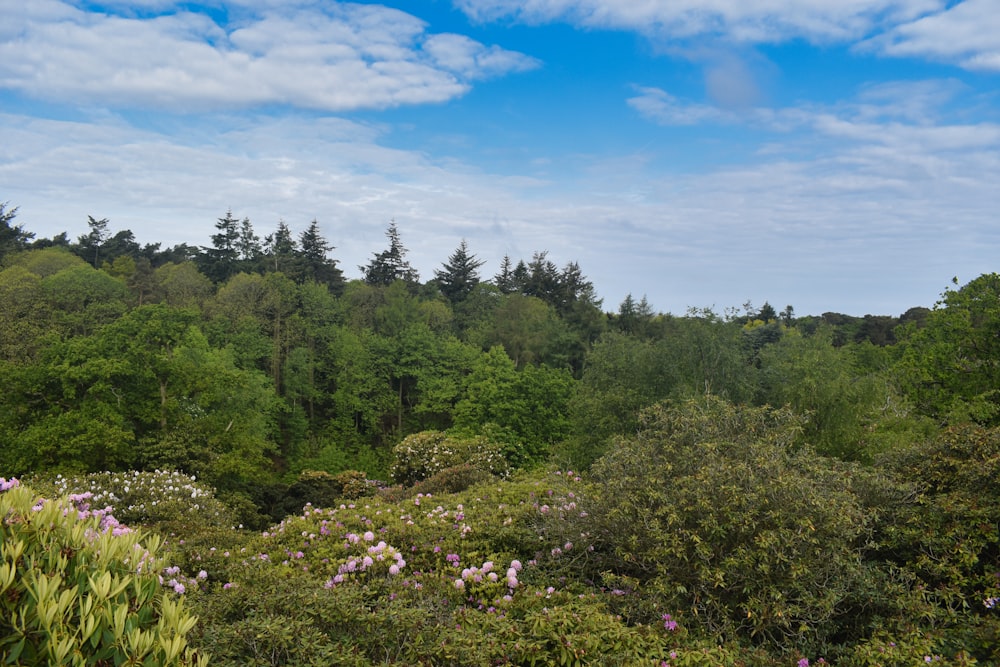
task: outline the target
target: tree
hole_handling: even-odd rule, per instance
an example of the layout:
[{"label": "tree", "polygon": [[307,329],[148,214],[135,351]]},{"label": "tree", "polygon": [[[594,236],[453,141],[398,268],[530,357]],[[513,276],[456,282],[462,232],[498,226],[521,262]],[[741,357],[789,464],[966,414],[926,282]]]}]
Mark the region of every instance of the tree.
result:
[{"label": "tree", "polygon": [[240,256],[240,223],[233,215],[229,209],[223,218],[219,218],[215,225],[218,232],[211,237],[212,247],[202,247],[202,254],[200,258],[201,270],[213,282],[217,284],[224,282],[238,271]]},{"label": "tree", "polygon": [[563,300],[560,290],[561,286],[561,276],[555,264],[547,258],[547,250],[533,253],[532,261],[527,265],[527,277],[521,288],[524,295],[536,297],[558,309]]},{"label": "tree", "polygon": [[452,304],[464,301],[480,281],[478,270],[486,261],[480,260],[468,252],[467,242],[464,238],[458,247],[444,264],[442,269],[436,271],[435,276],[439,282],[439,287],[442,293]]},{"label": "tree", "polygon": [[335,248],[320,233],[318,221],[314,219],[305,231],[300,234],[299,241],[302,279],[315,281],[340,291],[343,285],[343,276],[335,261],[328,258],[328,253]]},{"label": "tree", "polygon": [[772,306],[766,301],[757,314],[756,318],[766,323],[764,324],[777,320],[778,315],[773,306]]},{"label": "tree", "polygon": [[260,239],[255,233],[250,219],[245,217],[240,224],[238,237],[235,242],[235,249],[237,253],[240,264],[244,269],[250,271],[254,270],[263,253]]},{"label": "tree", "polygon": [[543,366],[528,366],[519,372],[502,347],[496,346],[480,356],[464,382],[463,397],[455,407],[455,427],[460,430],[480,434],[500,435],[514,445],[516,451],[510,454],[514,465],[542,460],[547,456],[552,446],[567,436],[570,430],[569,403],[574,390],[574,383],[568,371],[553,369]]},{"label": "tree", "polygon": [[297,250],[295,241],[288,226],[283,220],[279,220],[277,228],[274,233],[265,237],[265,254],[269,271],[288,273],[292,272]]},{"label": "tree", "polygon": [[657,338],[662,332],[663,317],[657,317],[644,295],[637,303],[629,293],[620,305],[617,315],[611,319],[610,324],[621,332],[644,338]]},{"label": "tree", "polygon": [[6,254],[25,249],[34,235],[25,231],[21,225],[13,225],[12,222],[18,213],[18,207],[8,208],[8,203],[0,201],[0,261]]},{"label": "tree", "polygon": [[1000,336],[1000,274],[991,273],[982,275],[958,289],[947,289],[921,326],[916,319],[897,329],[899,361],[898,366],[904,389],[923,413],[942,422],[953,423],[969,420],[988,426],[1000,425]]},{"label": "tree", "polygon": [[405,259],[407,250],[401,242],[398,229],[393,220],[386,231],[386,235],[389,240],[389,248],[374,255],[368,265],[359,267],[363,274],[363,279],[367,284],[386,286],[397,280],[401,280],[409,284],[416,284],[419,280],[418,274]]},{"label": "tree", "polygon": [[512,265],[512,261],[509,255],[505,255],[501,263],[500,271],[494,278],[493,282],[502,294],[509,294],[519,290],[520,288],[516,281]]},{"label": "tree", "polygon": [[88,225],[90,229],[89,233],[79,237],[78,242],[80,256],[89,262],[95,268],[100,268],[100,253],[102,245],[109,239],[109,233],[108,228],[109,222],[108,218],[96,219],[92,216],[88,216]]},{"label": "tree", "polygon": [[0,271],[0,360],[6,360],[12,363],[25,364],[33,360],[42,343],[43,336],[46,332],[49,316],[49,310],[43,298],[40,277],[21,266],[15,265]]}]

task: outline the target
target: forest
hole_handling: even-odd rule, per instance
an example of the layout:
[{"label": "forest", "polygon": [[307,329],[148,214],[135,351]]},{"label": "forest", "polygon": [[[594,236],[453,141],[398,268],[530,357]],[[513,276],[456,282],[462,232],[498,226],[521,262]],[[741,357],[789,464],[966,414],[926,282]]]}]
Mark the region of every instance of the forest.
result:
[{"label": "forest", "polygon": [[0,663],[43,665],[597,665],[704,666],[1000,664],[1000,274],[945,285],[939,301],[892,315],[797,315],[791,305],[659,313],[642,296],[607,309],[578,263],[557,266],[542,249],[525,258],[506,258],[493,277],[464,240],[425,281],[410,264],[399,228],[389,223],[385,245],[348,279],[315,221],[296,236],[283,221],[261,238],[249,220],[225,213],[206,246],[139,245],[129,230],[113,232],[107,219],[88,218],[88,235],[36,239],[9,204],[0,204],[0,610]]}]

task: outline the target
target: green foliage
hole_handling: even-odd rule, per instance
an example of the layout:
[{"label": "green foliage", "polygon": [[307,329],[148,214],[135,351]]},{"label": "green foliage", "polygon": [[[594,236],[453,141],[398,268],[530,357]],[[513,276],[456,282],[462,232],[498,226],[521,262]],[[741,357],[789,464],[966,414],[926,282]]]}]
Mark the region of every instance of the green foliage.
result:
[{"label": "green foliage", "polygon": [[461,464],[465,464],[493,475],[505,476],[510,472],[509,464],[503,454],[503,445],[484,436],[469,436],[451,435],[437,431],[426,431],[408,436],[393,448],[393,462],[390,473],[395,482],[411,485],[444,470]]},{"label": "green foliage", "polygon": [[529,366],[519,371],[501,347],[493,347],[478,359],[464,383],[464,395],[454,408],[455,429],[490,435],[491,429],[507,442],[516,443],[516,449],[507,453],[513,464],[535,463],[545,459],[552,445],[566,437],[570,430],[568,407],[576,385],[569,372],[542,366]]},{"label": "green foliage", "polygon": [[[0,570],[0,658],[7,664],[30,665],[208,665],[208,658],[189,647],[186,640],[197,619],[190,614],[183,599],[164,592],[158,580],[158,539],[142,540],[140,534],[127,531],[102,511],[90,511],[83,497],[67,497],[41,502],[30,488],[17,486],[0,492],[0,532],[2,539]],[[11,484],[0,478],[0,489]]]},{"label": "green foliage", "polygon": [[729,638],[744,637],[771,645],[815,650],[835,638],[840,624],[852,622],[861,601],[854,599],[858,591],[872,589],[858,552],[866,539],[872,517],[851,489],[852,470],[792,447],[801,430],[803,421],[787,410],[739,407],[710,396],[672,406],[660,404],[645,413],[639,435],[621,442],[593,467],[600,496],[587,505],[589,516],[576,531],[590,530],[601,568],[635,578],[667,608],[690,610],[709,631]]},{"label": "green foliage", "polygon": [[215,497],[214,489],[199,482],[194,477],[175,471],[159,471],[142,472],[133,470],[126,472],[104,472],[73,476],[37,477],[30,480],[31,486],[40,492],[56,496],[89,493],[91,505],[109,507],[117,519],[130,526],[153,526],[170,522],[177,524],[197,524],[201,526],[233,527],[234,519],[230,510]]},{"label": "green foliage", "polygon": [[1000,475],[1000,429],[966,425],[951,428],[922,444],[892,454],[885,463],[920,491],[914,502],[897,508],[891,524],[882,537],[880,546],[885,556],[916,577],[926,610],[925,623],[936,627],[953,646],[989,664],[1000,660],[997,638],[1000,634],[1000,620],[994,608],[1000,596],[1000,533],[1000,494],[996,482]]},{"label": "green foliage", "polygon": [[856,460],[869,460],[880,443],[874,432],[878,425],[906,417],[907,404],[895,391],[884,375],[859,363],[858,358],[864,352],[862,346],[835,347],[832,343],[833,330],[825,327],[807,338],[793,329],[778,341],[761,349],[758,354],[761,383],[759,401],[764,404],[787,405],[809,418],[803,429],[803,440],[809,443],[821,454]]},{"label": "green foliage", "polygon": [[900,339],[898,368],[905,391],[924,413],[942,422],[953,423],[969,420],[986,425],[1000,424],[1000,339],[996,335],[1000,322],[1000,275],[993,273],[983,275],[956,290],[946,290],[941,300],[921,324],[915,321],[900,328],[897,334]]}]

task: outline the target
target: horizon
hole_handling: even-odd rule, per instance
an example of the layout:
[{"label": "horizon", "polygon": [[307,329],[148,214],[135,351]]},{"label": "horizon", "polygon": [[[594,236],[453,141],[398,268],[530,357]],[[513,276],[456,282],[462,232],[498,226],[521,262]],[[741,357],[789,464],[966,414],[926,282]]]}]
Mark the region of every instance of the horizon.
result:
[{"label": "horizon", "polygon": [[87,215],[109,219],[111,233],[129,229],[140,243],[209,245],[215,221],[230,210],[263,237],[284,220],[296,236],[315,218],[348,280],[385,244],[385,229],[395,219],[412,265],[427,281],[464,238],[490,280],[506,254],[515,262],[543,250],[558,267],[577,261],[609,313],[629,294],[660,312],[682,315],[690,308],[793,307],[798,314],[900,315],[912,307],[932,307],[956,275],[961,284],[996,270],[1000,201],[1000,8],[995,0],[880,0],[753,3],[650,2],[636,5],[608,0],[439,0],[351,3],[317,0],[109,1],[0,0],[7,21],[0,30],[0,200],[20,209],[16,222],[41,239],[66,231],[72,241],[87,231]]}]

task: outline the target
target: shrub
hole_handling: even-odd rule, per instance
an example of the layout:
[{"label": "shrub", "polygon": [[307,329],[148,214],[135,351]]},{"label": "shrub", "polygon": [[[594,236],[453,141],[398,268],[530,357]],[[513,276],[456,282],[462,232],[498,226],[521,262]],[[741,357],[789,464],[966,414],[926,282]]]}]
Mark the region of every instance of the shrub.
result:
[{"label": "shrub", "polygon": [[0,536],[2,540],[0,564],[0,658],[5,664],[34,665],[207,665],[207,657],[188,648],[186,636],[197,620],[186,611],[185,600],[165,591],[158,580],[158,541],[154,536],[142,543],[140,534],[121,526],[106,510],[89,510],[88,493],[41,501],[31,489],[0,478]]},{"label": "shrub", "polygon": [[128,525],[154,526],[160,523],[193,521],[202,526],[232,527],[235,521],[234,513],[215,497],[214,488],[197,481],[195,477],[180,472],[155,470],[150,472],[133,471],[92,473],[70,476],[40,477],[30,480],[30,484],[39,492],[59,495],[91,493],[90,502],[95,505],[111,507],[115,518]]},{"label": "shrub", "polygon": [[427,478],[445,469],[464,464],[497,476],[506,476],[509,472],[509,465],[503,454],[503,445],[485,436],[456,436],[437,431],[424,431],[406,437],[393,448],[392,478],[399,483],[410,485]]},{"label": "shrub", "polygon": [[867,537],[870,515],[851,491],[852,467],[792,448],[803,421],[787,410],[740,407],[710,396],[676,405],[659,404],[644,413],[640,433],[622,441],[593,467],[598,496],[585,503],[587,518],[576,520],[562,530],[591,532],[597,559],[590,567],[634,578],[655,606],[693,611],[706,629],[718,637],[739,638],[785,650],[794,647],[806,652],[820,650],[837,637],[840,622],[855,623],[860,605],[878,605],[878,600],[857,600],[858,591],[878,595],[879,573],[863,567],[859,552]]}]

